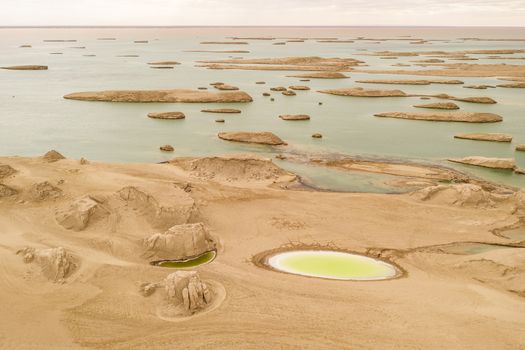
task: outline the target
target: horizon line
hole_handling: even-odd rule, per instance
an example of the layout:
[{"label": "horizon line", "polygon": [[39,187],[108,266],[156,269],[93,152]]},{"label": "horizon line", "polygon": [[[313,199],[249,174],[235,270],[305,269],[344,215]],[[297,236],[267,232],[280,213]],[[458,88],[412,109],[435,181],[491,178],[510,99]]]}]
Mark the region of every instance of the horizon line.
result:
[{"label": "horizon line", "polygon": [[4,26],[0,25],[0,29],[11,28],[525,28],[525,26],[501,25],[10,25]]}]

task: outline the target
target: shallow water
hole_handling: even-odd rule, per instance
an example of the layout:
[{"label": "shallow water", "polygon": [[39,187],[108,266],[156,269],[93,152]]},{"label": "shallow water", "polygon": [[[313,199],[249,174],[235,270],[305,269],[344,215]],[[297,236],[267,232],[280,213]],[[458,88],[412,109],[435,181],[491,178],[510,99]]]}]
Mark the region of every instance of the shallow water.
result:
[{"label": "shallow water", "polygon": [[161,267],[181,269],[190,268],[209,263],[215,259],[216,255],[216,251],[210,251],[199,256],[195,258],[186,260],[168,260],[156,262],[152,262],[153,265]]},{"label": "shallow water", "polygon": [[400,273],[394,266],[379,260],[360,255],[333,251],[299,250],[297,251],[290,251],[276,254],[268,259],[268,265],[280,271],[304,276],[343,280],[381,280],[395,277]]},{"label": "shallow water", "polygon": [[[0,155],[39,155],[54,147],[68,157],[121,162],[156,162],[179,156],[253,152],[271,156],[283,149],[226,142],[215,137],[219,131],[272,131],[287,141],[290,148],[301,152],[332,153],[423,160],[447,165],[490,180],[525,187],[525,175],[447,163],[445,158],[478,155],[493,157],[515,157],[521,167],[525,167],[525,152],[514,152],[515,143],[525,143],[525,133],[523,89],[506,89],[470,90],[458,85],[403,86],[354,83],[362,79],[425,79],[383,74],[348,73],[351,79],[314,79],[306,83],[312,91],[298,91],[294,98],[273,93],[274,102],[260,96],[272,86],[299,85],[299,79],[285,77],[298,72],[275,71],[211,70],[195,67],[197,61],[241,56],[247,58],[298,56],[351,57],[363,60],[374,69],[396,69],[391,64],[408,62],[422,57],[401,57],[393,61],[359,55],[371,51],[407,51],[523,48],[523,41],[473,41],[433,42],[421,45],[410,45],[408,41],[359,41],[352,44],[320,43],[314,40],[277,46],[271,41],[249,41],[249,45],[200,45],[200,41],[217,41],[229,36],[333,37],[346,38],[364,37],[388,38],[410,35],[427,39],[453,39],[464,37],[514,38],[523,36],[519,29],[501,28],[216,28],[6,29],[0,29],[0,66],[27,64],[44,64],[49,66],[49,71],[18,71],[0,70]],[[446,93],[457,96],[491,96],[499,102],[495,106],[456,102],[465,111],[491,112],[501,114],[505,122],[490,124],[444,123],[377,118],[372,115],[377,112],[413,110],[411,106],[423,102],[417,98],[355,98],[319,94],[316,90],[352,86],[371,88],[401,89],[409,93]],[[70,92],[90,90],[196,88],[214,81],[222,81],[236,86],[254,96],[254,102],[246,104],[140,104],[87,102],[64,100],[62,96]],[[303,173],[323,188],[354,191],[395,192],[393,188],[380,184],[377,177],[368,174],[339,177],[318,167],[303,168]],[[465,132],[506,132],[514,135],[514,144],[455,140],[452,135]],[[145,114],[156,111],[182,111],[188,117],[184,120],[169,121],[148,119]],[[226,123],[215,123],[216,115],[199,112],[204,108],[230,108],[241,108],[242,114],[220,116]],[[182,63],[173,69],[151,69],[146,62],[173,59]],[[277,117],[281,114],[310,114],[312,118],[309,122],[286,122]],[[465,81],[465,85],[502,83],[495,78],[457,78]],[[190,49],[211,50],[251,50],[249,54],[183,52]],[[171,143],[175,148],[175,154],[163,154],[157,147]],[[44,42],[43,39],[76,39],[78,42]],[[323,133],[323,140],[311,139],[311,133]],[[485,59],[466,63],[499,63]],[[506,60],[506,64],[523,64],[520,60]],[[118,40],[100,41],[99,37],[114,37]],[[133,40],[149,40],[148,44],[137,44]],[[23,44],[31,44],[33,48],[18,48]],[[255,81],[266,81],[267,85],[256,85]],[[116,57],[120,55],[136,55],[140,57]],[[60,51],[63,55],[49,55]],[[85,49],[72,48],[85,45]]]}]

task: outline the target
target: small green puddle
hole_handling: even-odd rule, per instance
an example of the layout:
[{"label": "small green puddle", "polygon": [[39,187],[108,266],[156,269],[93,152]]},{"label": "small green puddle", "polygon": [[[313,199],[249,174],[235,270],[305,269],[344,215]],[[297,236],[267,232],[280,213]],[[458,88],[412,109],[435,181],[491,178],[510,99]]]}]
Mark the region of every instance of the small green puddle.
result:
[{"label": "small green puddle", "polygon": [[501,234],[509,239],[514,240],[521,241],[525,241],[525,227],[518,227],[520,228],[512,229],[501,232]]},{"label": "small green puddle", "polygon": [[361,255],[335,251],[313,250],[299,250],[295,251],[289,251],[276,254],[268,258],[267,264],[276,270],[292,274],[330,279],[343,280],[360,280],[367,281],[388,279],[397,277],[400,273],[399,269],[392,265],[383,261]]},{"label": "small green puddle", "polygon": [[509,247],[502,245],[493,244],[477,243],[473,243],[468,242],[464,243],[460,243],[445,247],[439,248],[446,253],[454,254],[467,255],[472,255],[479,254],[499,249],[507,249],[513,247]]},{"label": "small green puddle", "polygon": [[189,259],[183,260],[164,260],[151,262],[152,265],[161,267],[172,268],[180,269],[189,268],[201,265],[206,264],[214,260],[216,256],[216,251],[211,251],[203,254],[197,257]]}]

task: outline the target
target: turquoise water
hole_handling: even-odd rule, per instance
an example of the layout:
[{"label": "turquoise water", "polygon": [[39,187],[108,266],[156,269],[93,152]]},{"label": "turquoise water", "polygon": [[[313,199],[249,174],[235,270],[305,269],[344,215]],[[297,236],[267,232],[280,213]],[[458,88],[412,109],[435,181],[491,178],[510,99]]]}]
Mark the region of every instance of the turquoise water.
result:
[{"label": "turquoise water", "polygon": [[[518,186],[525,186],[525,177],[508,172],[483,169],[446,163],[445,158],[475,155],[494,157],[515,157],[521,167],[525,167],[525,152],[515,153],[515,143],[525,144],[524,89],[503,89],[471,90],[455,85],[403,86],[354,83],[362,79],[411,79],[411,76],[375,75],[348,73],[350,79],[332,80],[314,79],[306,84],[313,90],[298,91],[296,97],[287,97],[273,92],[274,102],[261,96],[269,87],[297,85],[299,79],[285,77],[295,72],[276,71],[212,70],[195,67],[197,60],[228,58],[232,56],[250,58],[296,56],[352,57],[366,61],[372,69],[399,69],[390,65],[426,57],[402,57],[396,60],[383,60],[378,57],[360,56],[364,51],[455,50],[523,48],[524,42],[495,41],[436,42],[411,46],[408,41],[387,41],[376,44],[372,41],[359,41],[353,44],[319,43],[314,40],[277,46],[270,41],[249,41],[250,45],[199,45],[200,41],[220,41],[229,36],[333,37],[344,39],[361,36],[383,38],[410,35],[423,38],[454,39],[461,37],[478,37],[507,38],[523,36],[519,29],[500,28],[236,28],[34,29],[0,29],[0,66],[26,64],[42,64],[50,66],[48,71],[0,71],[0,155],[39,155],[54,147],[68,157],[121,162],[159,162],[177,156],[254,152],[266,155],[285,152],[287,148],[276,150],[270,147],[231,143],[219,140],[215,135],[221,131],[272,131],[288,142],[296,151],[403,158],[441,163],[492,180]],[[500,103],[493,106],[457,102],[463,110],[498,113],[504,117],[503,123],[481,125],[400,120],[373,117],[374,112],[409,111],[420,98],[353,98],[320,94],[315,90],[353,86],[372,88],[401,89],[409,93],[446,93],[457,96],[491,96]],[[90,90],[196,88],[219,80],[237,86],[254,97],[254,102],[246,104],[156,104],[101,103],[64,100],[62,96],[70,92]],[[373,174],[355,174],[339,177],[336,173],[310,166],[301,171],[309,180],[329,189],[364,191],[391,192],[392,188],[379,184]],[[468,132],[502,132],[514,134],[514,144],[454,140],[453,134]],[[188,117],[177,121],[154,120],[146,117],[147,112],[182,111]],[[225,123],[215,123],[216,115],[199,112],[204,108],[231,108],[241,108],[242,114],[221,115]],[[174,59],[182,63],[173,69],[151,69],[146,62]],[[307,122],[286,122],[277,117],[281,114],[309,114],[313,118]],[[466,85],[502,83],[495,78],[460,78]],[[251,50],[249,54],[183,52],[184,50]],[[164,144],[173,144],[176,153],[166,155],[157,148]],[[44,39],[76,39],[78,42],[43,42]],[[323,140],[311,139],[311,133],[323,133]],[[498,63],[498,60],[468,61],[468,63]],[[114,41],[100,41],[99,37],[116,37]],[[519,60],[507,60],[507,64],[525,64]],[[136,44],[133,40],[149,40],[148,44]],[[33,48],[18,48],[23,44],[31,44]],[[256,85],[255,81],[266,81],[267,85]],[[120,55],[136,55],[140,57],[116,57]],[[50,55],[60,51],[63,55]]]}]

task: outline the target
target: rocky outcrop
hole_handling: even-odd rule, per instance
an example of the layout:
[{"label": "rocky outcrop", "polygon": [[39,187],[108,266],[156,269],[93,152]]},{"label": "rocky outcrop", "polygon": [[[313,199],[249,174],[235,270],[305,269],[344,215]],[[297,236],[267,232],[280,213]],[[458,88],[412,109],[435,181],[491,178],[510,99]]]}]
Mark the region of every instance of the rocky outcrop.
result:
[{"label": "rocky outcrop", "polygon": [[339,89],[320,90],[319,92],[329,94],[343,96],[366,97],[404,97],[408,95],[400,90],[378,90],[358,88],[341,88]]},{"label": "rocky outcrop", "polygon": [[322,138],[322,134],[318,133],[314,133],[313,135],[312,133],[312,138],[320,139]]},{"label": "rocky outcrop", "polygon": [[291,90],[286,90],[288,91],[283,91],[282,94],[286,96],[295,96],[296,94],[295,92]]},{"label": "rocky outcrop", "polygon": [[439,113],[429,113],[407,112],[391,112],[387,113],[382,113],[374,114],[374,116],[379,117],[395,118],[402,119],[417,120],[451,122],[485,123],[499,122],[502,121],[502,117],[496,114],[490,113],[477,113],[461,112]]},{"label": "rocky outcrop", "polygon": [[210,113],[241,113],[241,110],[237,109],[226,108],[222,109],[205,109],[201,110],[201,112]]},{"label": "rocky outcrop", "polygon": [[17,66],[12,66],[0,67],[1,69],[12,70],[47,70],[48,68],[48,66],[40,65],[19,65]]},{"label": "rocky outcrop", "polygon": [[27,247],[18,251],[17,254],[22,256],[25,263],[34,263],[40,266],[44,276],[49,279],[56,282],[61,282],[72,274],[78,266],[76,260],[67,250],[62,247],[42,249],[38,249]]},{"label": "rocky outcrop", "polygon": [[256,181],[257,182],[263,181],[270,182],[278,182],[291,181],[295,179],[295,175],[275,165],[270,159],[248,154],[240,154],[238,155],[231,155],[196,158],[176,158],[170,161],[170,163],[181,168],[186,171],[190,172],[191,176],[211,180],[231,182],[241,182],[243,183]]},{"label": "rocky outcrop", "polygon": [[62,195],[62,191],[60,188],[53,186],[49,181],[45,181],[39,183],[33,184],[30,188],[28,192],[29,199],[36,201],[42,201],[50,199],[54,199],[59,197]]},{"label": "rocky outcrop", "polygon": [[178,271],[167,276],[164,282],[168,304],[173,307],[181,308],[186,315],[191,315],[205,309],[212,304],[213,294],[212,290],[200,279],[199,274],[195,271]]},{"label": "rocky outcrop", "polygon": [[237,142],[250,143],[270,145],[282,145],[286,144],[284,141],[274,134],[270,132],[222,132],[218,134],[219,138],[224,140]]},{"label": "rocky outcrop", "polygon": [[495,133],[472,133],[468,134],[459,134],[454,136],[454,138],[462,139],[475,140],[483,141],[504,142],[511,142],[513,137],[509,134]]},{"label": "rocky outcrop", "polygon": [[17,194],[19,192],[13,188],[6,185],[0,183],[0,198],[13,196]]},{"label": "rocky outcrop", "polygon": [[280,92],[287,91],[287,88],[285,87],[280,86],[278,87],[273,87],[269,89],[272,91]]},{"label": "rocky outcrop", "polygon": [[164,119],[169,120],[184,119],[186,115],[182,112],[152,112],[147,114],[148,117],[154,119]]},{"label": "rocky outcrop", "polygon": [[127,209],[133,212],[133,216],[140,216],[150,223],[153,227],[161,229],[166,229],[174,225],[187,223],[194,209],[194,200],[181,189],[164,189],[155,196],[141,189],[134,186],[128,186],[121,189],[103,203],[113,211],[121,212]]},{"label": "rocky outcrop", "polygon": [[16,173],[16,170],[9,165],[5,164],[0,164],[0,180],[7,177],[12,175]]},{"label": "rocky outcrop", "polygon": [[514,159],[510,158],[490,158],[478,156],[469,156],[471,157],[457,158],[447,159],[452,162],[478,166],[483,167],[498,169],[508,169],[512,170],[516,167],[516,163]]},{"label": "rocky outcrop", "polygon": [[451,110],[455,110],[459,109],[459,105],[458,107],[455,103],[448,102],[450,103],[432,103],[428,104],[414,105],[414,107],[419,108],[436,109]]},{"label": "rocky outcrop", "polygon": [[171,145],[167,144],[165,145],[159,147],[159,148],[161,151],[168,152],[172,152],[174,151],[174,147]]},{"label": "rocky outcrop", "polygon": [[496,206],[499,203],[509,198],[509,195],[499,195],[486,191],[480,186],[472,184],[458,184],[454,185],[438,185],[424,188],[420,190],[411,193],[410,196],[418,200],[423,201],[431,202],[434,204],[449,205],[463,207],[483,207],[487,208]]},{"label": "rocky outcrop", "polygon": [[57,210],[55,217],[58,224],[68,230],[81,231],[85,229],[91,221],[91,222],[106,216],[109,214],[108,210],[103,207],[97,200],[89,196],[85,196],[75,200],[68,206],[62,209]]},{"label": "rocky outcrop", "polygon": [[218,246],[218,240],[213,238],[203,223],[195,223],[189,224],[175,225],[165,232],[154,234],[143,241],[143,245],[146,250],[144,256],[150,258],[154,258],[158,260],[185,260],[197,257],[205,253],[216,250]]},{"label": "rocky outcrop", "polygon": [[315,73],[307,73],[305,74],[286,76],[289,77],[315,79],[342,79],[349,78],[349,77],[342,73],[338,72],[317,72]]},{"label": "rocky outcrop", "polygon": [[166,102],[175,103],[179,102],[184,103],[223,103],[246,102],[253,102],[252,97],[245,92],[239,91],[233,91],[213,92],[198,90],[179,89],[175,90],[124,90],[108,91],[80,92],[69,94],[64,96],[65,99],[88,101],[119,102]]},{"label": "rocky outcrop", "polygon": [[56,150],[51,150],[47,152],[43,157],[44,160],[49,163],[55,162],[66,158]]},{"label": "rocky outcrop", "polygon": [[518,144],[516,147],[516,151],[525,151],[525,144]]},{"label": "rocky outcrop", "polygon": [[298,114],[300,115],[281,115],[278,117],[284,120],[295,121],[310,120],[310,116],[308,115]]}]

